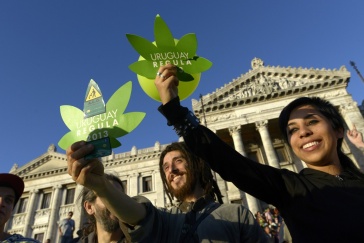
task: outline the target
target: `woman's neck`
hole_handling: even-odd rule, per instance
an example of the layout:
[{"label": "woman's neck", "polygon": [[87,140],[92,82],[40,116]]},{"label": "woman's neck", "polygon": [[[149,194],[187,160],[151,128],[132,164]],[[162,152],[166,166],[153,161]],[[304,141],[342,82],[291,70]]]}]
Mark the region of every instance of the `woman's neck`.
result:
[{"label": "woman's neck", "polygon": [[341,164],[331,164],[329,165],[323,166],[319,166],[307,165],[308,167],[309,168],[324,172],[335,176],[341,174],[343,170]]}]

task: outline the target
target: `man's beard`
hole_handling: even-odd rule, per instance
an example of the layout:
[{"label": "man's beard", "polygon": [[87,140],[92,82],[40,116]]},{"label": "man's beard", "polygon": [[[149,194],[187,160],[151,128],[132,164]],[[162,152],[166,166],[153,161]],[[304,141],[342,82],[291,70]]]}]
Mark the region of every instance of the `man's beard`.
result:
[{"label": "man's beard", "polygon": [[194,175],[188,170],[185,172],[187,173],[181,173],[177,174],[182,176],[184,174],[186,175],[186,182],[182,187],[175,189],[171,186],[170,181],[168,184],[168,188],[171,194],[175,197],[180,201],[183,201],[186,197],[191,195],[193,192],[195,188],[196,184],[196,179]]},{"label": "man's beard", "polygon": [[97,207],[97,212],[95,215],[96,221],[99,222],[103,229],[107,232],[111,233],[115,231],[120,228],[119,224],[119,220],[116,218],[111,218],[110,215],[111,215],[110,211],[105,208],[101,208],[95,205],[96,209]]}]

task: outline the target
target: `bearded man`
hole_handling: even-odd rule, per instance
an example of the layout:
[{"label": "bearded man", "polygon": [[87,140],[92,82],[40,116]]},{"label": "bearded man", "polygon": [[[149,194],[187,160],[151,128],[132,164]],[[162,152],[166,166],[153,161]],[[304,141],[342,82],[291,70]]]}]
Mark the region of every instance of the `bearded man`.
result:
[{"label": "bearded man", "polygon": [[[250,211],[240,204],[222,204],[221,196],[208,164],[191,153],[184,143],[172,143],[161,153],[159,167],[165,191],[171,202],[176,198],[179,205],[168,208],[157,208],[145,197],[139,196],[131,198],[117,188],[105,177],[103,165],[99,159],[85,160],[85,156],[93,151],[93,147],[83,141],[74,143],[67,151],[68,172],[76,182],[94,191],[101,200],[112,213],[129,226],[129,234],[132,242],[255,242],[268,242],[263,231]],[[219,203],[214,201],[218,199]]]},{"label": "bearded man", "polygon": [[[82,230],[83,234],[82,238],[77,242],[82,243],[92,243],[129,242],[122,229],[122,227],[126,233],[127,231],[123,224],[119,222],[118,218],[111,214],[109,210],[105,206],[98,196],[91,190],[85,187],[84,187],[79,197],[82,201],[83,209],[88,217],[88,221]],[[124,191],[124,189],[121,181],[118,177],[111,174],[105,174],[105,176],[114,186],[120,190]]]}]

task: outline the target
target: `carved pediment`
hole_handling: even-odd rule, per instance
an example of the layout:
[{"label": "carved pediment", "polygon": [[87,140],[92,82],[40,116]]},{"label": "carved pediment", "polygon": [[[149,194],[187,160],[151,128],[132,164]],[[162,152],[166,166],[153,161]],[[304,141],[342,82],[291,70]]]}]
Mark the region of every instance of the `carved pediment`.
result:
[{"label": "carved pediment", "polygon": [[[298,67],[298,68],[274,66],[264,66],[264,62],[258,58],[254,58],[252,61],[252,69],[221,88],[210,94],[205,95],[202,97],[205,107],[215,104],[216,105],[231,101],[245,99],[252,101],[262,100],[262,97],[274,97],[287,95],[293,93],[290,91],[299,89],[302,91],[306,90],[319,89],[330,86],[334,86],[338,84],[345,84],[349,81],[350,75],[344,65],[338,70],[306,68]],[[200,110],[202,106],[200,101],[192,100],[192,106],[194,111]]]},{"label": "carved pediment", "polygon": [[23,178],[23,179],[36,177],[40,174],[47,174],[52,175],[65,172],[67,165],[66,159],[66,155],[61,153],[56,152],[55,146],[50,145],[47,152],[34,159],[28,163],[23,166],[19,167],[18,165],[14,165],[11,172]]}]

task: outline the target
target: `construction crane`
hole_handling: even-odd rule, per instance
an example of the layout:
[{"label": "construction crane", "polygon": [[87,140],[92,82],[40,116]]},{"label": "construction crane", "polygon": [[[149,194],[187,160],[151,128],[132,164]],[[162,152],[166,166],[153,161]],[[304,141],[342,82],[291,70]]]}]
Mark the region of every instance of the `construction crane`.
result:
[{"label": "construction crane", "polygon": [[357,73],[361,80],[364,82],[364,78],[361,74],[357,67],[356,66],[355,62],[351,61],[350,60],[350,64],[354,69]]}]

